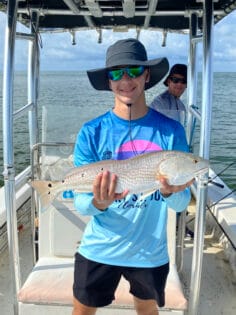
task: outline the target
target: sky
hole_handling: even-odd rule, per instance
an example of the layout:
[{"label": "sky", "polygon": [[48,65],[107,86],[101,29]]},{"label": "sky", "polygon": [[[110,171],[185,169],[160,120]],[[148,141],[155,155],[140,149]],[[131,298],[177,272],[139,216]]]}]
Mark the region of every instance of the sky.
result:
[{"label": "sky", "polygon": [[[121,33],[116,33],[107,30],[103,32],[103,40],[101,44],[98,44],[98,33],[95,31],[82,31],[76,33],[76,45],[72,45],[71,37],[70,33],[44,34],[41,35],[42,48],[40,50],[41,58],[41,62],[40,66],[41,70],[74,70],[76,71],[103,67],[105,62],[105,56],[107,47],[118,39],[130,37],[136,37],[136,33],[132,31]],[[231,14],[219,22],[215,27],[214,40],[213,71],[236,72],[236,37],[234,33],[236,25],[236,9]],[[162,57],[167,57],[171,66],[175,63],[187,63],[188,59],[187,53],[189,44],[187,35],[168,33],[166,43],[166,47],[162,47],[162,43],[163,37],[161,32],[155,31],[148,32],[142,31],[139,38],[141,42],[145,45],[148,55],[148,59],[152,59]],[[25,70],[27,66],[27,50],[28,52],[27,42],[23,40],[18,40],[16,44],[15,63],[17,70]],[[0,71],[2,71],[3,65],[4,45],[5,23],[6,21],[5,14],[0,13]],[[25,32],[28,30],[21,25],[16,29],[20,32]],[[200,58],[202,53],[199,53]]]}]

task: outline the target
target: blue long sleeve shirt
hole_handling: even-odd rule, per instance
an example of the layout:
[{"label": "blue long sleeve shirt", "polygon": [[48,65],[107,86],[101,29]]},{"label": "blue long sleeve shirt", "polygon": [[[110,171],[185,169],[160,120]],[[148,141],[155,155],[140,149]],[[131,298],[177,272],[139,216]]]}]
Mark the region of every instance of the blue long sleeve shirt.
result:
[{"label": "blue long sleeve shirt", "polygon": [[[114,201],[106,211],[100,211],[92,205],[93,194],[75,194],[75,208],[83,215],[92,216],[84,232],[82,240],[78,250],[82,255],[91,260],[107,264],[122,266],[143,267],[151,267],[163,265],[168,262],[167,239],[166,231],[167,219],[167,208],[170,207],[179,212],[186,208],[190,200],[190,191],[187,189],[164,199],[158,190],[146,198],[141,195],[130,194],[121,200]],[[130,122],[115,115],[112,110],[84,125],[77,136],[74,152],[74,164],[78,166],[105,159],[126,159],[141,153],[159,150],[177,150],[188,151],[185,133],[181,124],[149,108],[148,112],[144,117]]]}]

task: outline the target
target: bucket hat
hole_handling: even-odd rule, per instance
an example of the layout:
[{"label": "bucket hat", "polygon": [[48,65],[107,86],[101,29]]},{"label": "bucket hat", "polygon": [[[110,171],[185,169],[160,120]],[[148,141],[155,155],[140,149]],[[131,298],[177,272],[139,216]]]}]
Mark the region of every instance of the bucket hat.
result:
[{"label": "bucket hat", "polygon": [[175,74],[178,74],[183,76],[186,81],[187,81],[187,66],[184,64],[176,64],[174,65],[173,65],[167,77],[164,81],[163,84],[166,86],[168,86],[168,83],[167,82],[169,78]]},{"label": "bucket hat", "polygon": [[143,44],[136,39],[130,38],[126,39],[120,40],[116,42],[108,48],[106,55],[106,64],[104,68],[89,70],[87,72],[88,77],[93,87],[98,90],[106,90],[110,91],[108,75],[107,74],[108,69],[115,67],[124,66],[142,66],[140,65],[150,68],[150,80],[145,84],[145,89],[149,89],[160,81],[166,74],[168,72],[169,66],[168,60],[165,58],[160,58],[151,60],[147,60],[147,53],[145,48]]}]

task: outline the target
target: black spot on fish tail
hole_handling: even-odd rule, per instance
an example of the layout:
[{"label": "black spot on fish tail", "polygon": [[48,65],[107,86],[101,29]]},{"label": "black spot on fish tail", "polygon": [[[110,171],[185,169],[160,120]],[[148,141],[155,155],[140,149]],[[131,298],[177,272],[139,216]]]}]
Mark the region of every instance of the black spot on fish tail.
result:
[{"label": "black spot on fish tail", "polygon": [[54,186],[55,188],[58,183],[59,182],[46,181],[40,180],[36,180],[31,182],[32,187],[36,190],[39,197],[41,201],[41,205],[43,209],[46,209],[55,198],[56,196],[56,191],[54,191]]}]

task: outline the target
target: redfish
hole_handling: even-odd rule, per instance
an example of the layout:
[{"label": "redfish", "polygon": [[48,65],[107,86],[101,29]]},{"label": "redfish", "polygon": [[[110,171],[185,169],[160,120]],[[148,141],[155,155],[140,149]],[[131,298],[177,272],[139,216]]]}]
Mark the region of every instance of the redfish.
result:
[{"label": "redfish", "polygon": [[96,176],[103,171],[108,171],[117,175],[117,180],[116,193],[120,193],[127,189],[130,194],[142,194],[146,196],[161,188],[160,180],[162,178],[167,179],[170,185],[181,185],[186,183],[200,174],[207,172],[209,167],[208,161],[202,158],[189,153],[168,150],[166,151],[158,151],[141,154],[126,160],[105,160],[89,164],[74,168],[66,174],[63,180],[59,181],[47,181],[35,180],[30,183],[39,195],[43,208],[47,207],[61,192],[69,190],[76,192],[87,193],[92,192],[93,183]]}]

